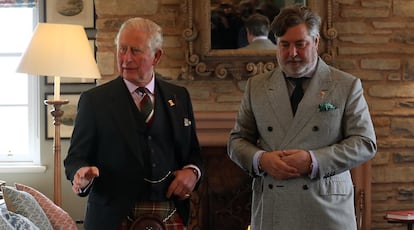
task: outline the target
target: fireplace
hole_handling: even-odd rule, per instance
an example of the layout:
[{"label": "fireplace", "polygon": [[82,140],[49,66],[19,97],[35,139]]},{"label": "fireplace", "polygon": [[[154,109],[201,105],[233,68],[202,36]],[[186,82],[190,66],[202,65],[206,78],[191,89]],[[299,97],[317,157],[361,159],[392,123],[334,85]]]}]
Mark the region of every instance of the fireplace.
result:
[{"label": "fireplace", "polygon": [[251,178],[233,162],[227,156],[226,148],[228,135],[234,124],[236,113],[232,112],[207,112],[205,113],[195,113],[196,119],[197,132],[202,150],[205,172],[202,183],[197,191],[193,195],[191,200],[192,208],[192,220],[188,230],[207,230],[211,229],[218,230],[246,230],[250,220]]},{"label": "fireplace", "polygon": [[[251,178],[227,157],[227,141],[229,133],[235,122],[236,112],[196,112],[195,115],[196,120],[197,132],[202,150],[205,171],[202,182],[198,190],[194,192],[191,201],[192,208],[191,215],[192,220],[189,226],[188,230],[246,230],[250,220],[251,194]],[[370,229],[371,213],[370,189],[371,187],[370,161],[351,170],[355,188],[355,201],[356,215],[358,226],[358,230],[365,229]]]}]

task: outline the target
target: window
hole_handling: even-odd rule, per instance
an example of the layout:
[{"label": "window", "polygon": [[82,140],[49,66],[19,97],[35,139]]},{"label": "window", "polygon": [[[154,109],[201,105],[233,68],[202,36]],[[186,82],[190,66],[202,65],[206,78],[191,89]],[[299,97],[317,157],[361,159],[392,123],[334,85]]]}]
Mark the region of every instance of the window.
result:
[{"label": "window", "polygon": [[0,163],[27,163],[40,164],[39,125],[39,106],[41,106],[39,95],[38,77],[29,76],[25,74],[20,74],[16,73],[16,69],[22,55],[31,37],[34,28],[37,24],[38,20],[38,12],[36,7],[0,7],[0,29],[2,36],[0,36],[0,137]]}]

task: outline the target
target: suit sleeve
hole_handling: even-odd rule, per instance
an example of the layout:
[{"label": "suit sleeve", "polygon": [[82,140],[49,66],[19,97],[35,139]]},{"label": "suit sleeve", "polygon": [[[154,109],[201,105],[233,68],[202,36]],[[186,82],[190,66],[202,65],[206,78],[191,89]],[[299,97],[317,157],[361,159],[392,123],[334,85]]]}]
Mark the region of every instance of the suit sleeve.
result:
[{"label": "suit sleeve", "polygon": [[256,175],[253,168],[253,162],[255,153],[262,150],[256,146],[258,135],[255,118],[251,107],[250,100],[251,82],[251,78],[247,82],[244,94],[236,120],[235,124],[233,128],[230,133],[228,141],[228,154],[231,159],[243,169],[252,176]]},{"label": "suit sleeve", "polygon": [[[188,119],[191,120],[192,125],[191,126],[190,136],[191,142],[190,147],[191,145],[189,161],[185,164],[188,165],[193,165],[197,167],[199,171],[199,176],[202,176],[203,174],[202,160],[201,158],[200,147],[198,139],[196,132],[196,126],[194,114],[191,99],[189,94],[187,90],[186,89],[184,90],[185,94],[184,93],[186,99],[189,117]],[[198,188],[198,183],[197,186]]]},{"label": "suit sleeve", "polygon": [[342,133],[343,139],[332,145],[313,150],[314,153],[319,165],[319,175],[322,177],[326,177],[334,175],[350,169],[374,157],[377,148],[374,128],[371,119],[367,103],[364,97],[362,85],[360,80],[355,78],[350,89],[348,96],[346,99],[343,117],[341,121]]},{"label": "suit sleeve", "polygon": [[93,151],[93,145],[92,145],[95,134],[95,130],[94,126],[95,122],[93,108],[89,102],[87,95],[83,94],[80,97],[78,105],[77,116],[76,114],[74,129],[72,134],[71,141],[67,157],[64,161],[65,171],[67,179],[71,181],[73,180],[75,174],[79,168],[86,166],[90,166],[89,159],[91,159],[90,155]]}]

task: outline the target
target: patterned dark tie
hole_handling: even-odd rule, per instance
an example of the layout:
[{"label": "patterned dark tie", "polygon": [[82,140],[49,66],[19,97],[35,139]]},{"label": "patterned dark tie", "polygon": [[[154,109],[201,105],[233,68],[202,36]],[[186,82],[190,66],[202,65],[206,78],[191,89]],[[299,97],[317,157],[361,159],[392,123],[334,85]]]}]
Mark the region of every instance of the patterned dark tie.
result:
[{"label": "patterned dark tie", "polygon": [[145,121],[147,124],[151,124],[153,116],[154,111],[153,104],[149,95],[149,93],[150,93],[148,89],[144,87],[138,87],[136,91],[140,93],[141,93],[142,97],[139,103],[139,108],[141,112],[144,116],[145,117]]},{"label": "patterned dark tie", "polygon": [[302,86],[303,80],[306,78],[289,78],[290,81],[294,82],[295,86],[294,90],[290,98],[293,115],[295,115],[298,105],[300,102],[304,94],[304,91]]}]

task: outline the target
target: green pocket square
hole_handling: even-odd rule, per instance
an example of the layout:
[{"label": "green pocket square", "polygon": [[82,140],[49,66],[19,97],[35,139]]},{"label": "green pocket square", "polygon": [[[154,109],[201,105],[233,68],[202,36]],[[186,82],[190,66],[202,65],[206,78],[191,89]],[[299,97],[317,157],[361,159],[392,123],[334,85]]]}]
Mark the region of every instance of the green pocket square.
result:
[{"label": "green pocket square", "polygon": [[330,103],[322,103],[320,104],[319,105],[319,112],[327,111],[336,109],[336,107]]}]

